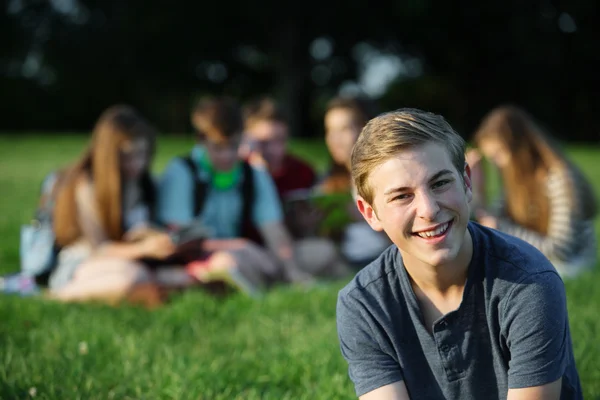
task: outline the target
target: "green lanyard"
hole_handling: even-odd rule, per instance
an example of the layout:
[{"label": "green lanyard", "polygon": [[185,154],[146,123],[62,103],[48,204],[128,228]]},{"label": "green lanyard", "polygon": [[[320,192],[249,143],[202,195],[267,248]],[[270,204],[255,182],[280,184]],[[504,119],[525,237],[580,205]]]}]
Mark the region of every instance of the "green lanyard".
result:
[{"label": "green lanyard", "polygon": [[214,188],[221,190],[226,190],[232,188],[239,180],[241,171],[240,167],[240,163],[236,163],[236,164],[231,170],[222,172],[223,171],[216,171],[213,166],[206,152],[204,152],[199,160],[201,168],[208,172],[211,178],[211,183]]}]

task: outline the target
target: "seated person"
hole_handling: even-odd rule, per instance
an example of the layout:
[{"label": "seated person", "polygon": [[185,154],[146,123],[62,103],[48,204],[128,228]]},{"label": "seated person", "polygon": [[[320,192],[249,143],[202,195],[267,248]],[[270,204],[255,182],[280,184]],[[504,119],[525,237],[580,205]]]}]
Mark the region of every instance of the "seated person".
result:
[{"label": "seated person", "polygon": [[53,194],[55,198],[53,221],[56,244],[60,249],[57,264],[50,273],[48,283],[51,297],[66,301],[96,300],[119,301],[130,295],[133,289],[143,283],[150,283],[154,278],[141,260],[146,257],[162,259],[173,253],[175,247],[167,234],[154,231],[150,228],[153,220],[155,200],[155,189],[150,173],[150,166],[154,152],[156,131],[134,110],[127,106],[114,106],[105,111],[100,117],[94,129],[90,145],[79,161],[59,173]]},{"label": "seated person", "polygon": [[353,147],[363,127],[373,115],[368,102],[360,98],[353,98],[339,97],[331,100],[327,106],[325,116],[325,141],[332,160],[332,166],[327,174],[317,187],[317,191],[326,194],[347,193],[349,198],[346,208],[351,221],[343,230],[341,240],[341,251],[345,258],[356,268],[363,266],[370,261],[374,259],[387,247],[391,244],[387,237],[379,232],[373,231],[360,215],[352,199],[353,189],[350,173],[350,158]]},{"label": "seated person", "polygon": [[286,195],[295,191],[309,189],[316,183],[316,173],[308,163],[294,156],[287,151],[289,136],[289,129],[286,117],[283,112],[274,101],[267,97],[257,101],[249,103],[244,110],[245,125],[244,150],[242,156],[259,165],[264,165],[271,175],[281,199],[284,199]]},{"label": "seated person", "polygon": [[244,109],[245,125],[244,144],[242,148],[242,157],[249,160],[253,165],[265,167],[269,172],[274,182],[284,209],[286,224],[291,233],[297,238],[315,235],[320,214],[308,204],[311,191],[316,182],[316,173],[309,164],[287,152],[289,133],[287,121],[282,111],[272,99],[265,98],[250,103]]},{"label": "seated person", "polygon": [[[594,225],[597,208],[593,189],[583,174],[548,137],[523,110],[510,106],[503,106],[495,109],[486,116],[475,134],[475,142],[481,152],[500,172],[503,194],[496,206],[490,206],[482,200],[472,208],[474,216],[480,223],[520,238],[530,243],[547,256],[563,277],[575,276],[584,270],[595,265],[597,258],[597,242]],[[476,149],[467,154],[474,172],[481,168],[481,156]],[[476,198],[484,199],[485,188],[483,180],[477,191],[483,193]]]},{"label": "seated person", "polygon": [[338,295],[337,326],[341,352],[347,363],[357,396],[362,400],[455,399],[582,399],[582,391],[574,356],[563,282],[552,265],[536,248],[517,238],[469,221],[469,207],[472,191],[470,167],[465,163],[465,142],[441,116],[413,109],[401,109],[373,118],[362,131],[352,154],[352,175],[357,188],[357,207],[373,229],[385,232],[394,243],[377,259],[362,269]]},{"label": "seated person", "polygon": [[[289,131],[286,119],[282,111],[272,99],[265,98],[249,103],[245,108],[245,156],[251,163],[261,165],[269,171],[277,188],[285,213],[286,226],[296,239],[295,245],[302,247],[303,251],[310,253],[315,257],[322,253],[328,259],[331,253],[337,252],[334,243],[325,238],[318,238],[318,226],[322,218],[322,214],[318,208],[312,201],[312,190],[316,180],[316,175],[313,169],[305,162],[287,153],[287,148]],[[336,262],[331,263],[326,274],[332,277],[338,277],[345,276],[349,271],[341,259]]]},{"label": "seated person", "polygon": [[[202,281],[227,281],[248,292],[256,292],[276,282],[310,282],[321,266],[314,263],[306,265],[303,258],[297,256],[291,237],[283,223],[282,211],[276,189],[267,170],[253,167],[240,159],[238,153],[243,130],[243,120],[240,107],[234,100],[226,98],[202,100],[192,112],[192,123],[197,133],[198,142],[187,157],[177,157],[170,162],[161,178],[158,202],[158,219],[171,230],[192,224],[201,224],[210,232],[211,238],[205,241],[204,247],[210,256],[189,265],[190,273]],[[260,233],[258,238],[251,237],[252,230]],[[264,243],[266,249],[258,245]],[[254,239],[255,243],[247,239]]]}]

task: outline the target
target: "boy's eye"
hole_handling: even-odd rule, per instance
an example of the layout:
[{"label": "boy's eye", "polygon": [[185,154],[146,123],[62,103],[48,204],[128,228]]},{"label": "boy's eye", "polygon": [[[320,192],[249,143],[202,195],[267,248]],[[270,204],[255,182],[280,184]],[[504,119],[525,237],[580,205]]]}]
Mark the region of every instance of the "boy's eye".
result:
[{"label": "boy's eye", "polygon": [[439,188],[444,186],[450,182],[450,180],[442,180],[435,182],[432,186],[433,189]]},{"label": "boy's eye", "polygon": [[401,194],[393,198],[393,200],[404,200],[409,198],[410,196],[411,195],[404,193],[406,194]]}]

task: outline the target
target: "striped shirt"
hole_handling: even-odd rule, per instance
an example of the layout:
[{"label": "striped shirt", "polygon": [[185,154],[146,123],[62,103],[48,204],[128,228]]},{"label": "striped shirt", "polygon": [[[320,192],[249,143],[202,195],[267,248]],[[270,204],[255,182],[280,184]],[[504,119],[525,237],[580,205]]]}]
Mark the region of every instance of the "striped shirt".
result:
[{"label": "striped shirt", "polygon": [[549,219],[547,235],[542,234],[523,227],[517,224],[508,217],[503,201],[499,205],[498,230],[519,238],[531,244],[539,250],[556,265],[561,264],[579,263],[592,264],[596,262],[597,245],[593,219],[583,219],[579,197],[580,189],[585,183],[569,169],[559,168],[551,168],[547,178],[546,189],[549,202]]}]

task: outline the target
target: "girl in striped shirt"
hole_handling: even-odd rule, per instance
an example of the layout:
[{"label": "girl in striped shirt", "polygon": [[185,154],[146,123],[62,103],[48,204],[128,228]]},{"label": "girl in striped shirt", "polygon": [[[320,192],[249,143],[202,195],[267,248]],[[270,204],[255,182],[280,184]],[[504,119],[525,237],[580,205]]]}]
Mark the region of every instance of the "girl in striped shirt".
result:
[{"label": "girl in striped shirt", "polygon": [[[484,118],[475,135],[475,142],[482,154],[498,168],[502,181],[503,193],[495,207],[487,207],[484,200],[485,185],[478,185],[479,196],[475,196],[473,214],[480,223],[525,240],[534,246],[550,259],[562,277],[572,277],[595,264],[597,256],[597,245],[593,222],[597,209],[593,190],[583,174],[541,130],[527,113],[513,106],[503,106],[493,110]],[[482,176],[480,154],[476,149],[467,153],[467,160],[473,169],[474,177]]]}]

